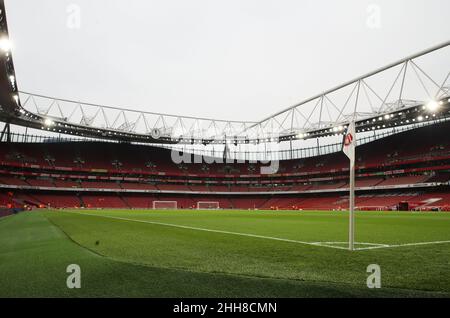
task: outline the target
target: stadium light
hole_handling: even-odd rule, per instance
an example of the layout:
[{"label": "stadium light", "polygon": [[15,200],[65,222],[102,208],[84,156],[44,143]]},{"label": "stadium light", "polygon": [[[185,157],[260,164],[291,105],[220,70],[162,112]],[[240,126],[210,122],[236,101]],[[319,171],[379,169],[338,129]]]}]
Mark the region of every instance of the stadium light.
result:
[{"label": "stadium light", "polygon": [[6,53],[10,52],[11,48],[12,48],[12,44],[10,40],[8,38],[4,37],[0,39],[0,50]]},{"label": "stadium light", "polygon": [[426,105],[426,107],[429,111],[433,112],[436,111],[439,107],[439,103],[437,101],[433,100],[429,101]]},{"label": "stadium light", "polygon": [[53,125],[54,123],[51,119],[47,118],[44,120],[45,127],[46,126],[48,127]]},{"label": "stadium light", "polygon": [[13,97],[16,103],[18,104],[19,102],[19,96],[17,95],[13,95]]},{"label": "stadium light", "polygon": [[423,116],[418,116],[417,120],[418,118],[418,121],[422,121],[423,120]]}]

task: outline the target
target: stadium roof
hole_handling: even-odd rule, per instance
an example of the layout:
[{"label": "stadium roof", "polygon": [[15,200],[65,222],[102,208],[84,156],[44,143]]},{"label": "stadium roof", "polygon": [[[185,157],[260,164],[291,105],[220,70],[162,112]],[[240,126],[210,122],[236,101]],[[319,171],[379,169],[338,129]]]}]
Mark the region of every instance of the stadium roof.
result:
[{"label": "stadium roof", "polygon": [[343,134],[350,121],[356,121],[357,132],[375,130],[450,117],[449,89],[450,83],[450,41],[441,44],[395,62],[321,93],[263,119],[252,122],[244,121],[234,121],[130,110],[130,109],[69,100],[19,91],[15,75],[13,59],[10,48],[7,21],[3,0],[0,0],[0,59],[4,62],[0,64],[0,120],[12,124],[65,134],[96,138],[135,142],[174,144],[254,144],[308,139]]}]

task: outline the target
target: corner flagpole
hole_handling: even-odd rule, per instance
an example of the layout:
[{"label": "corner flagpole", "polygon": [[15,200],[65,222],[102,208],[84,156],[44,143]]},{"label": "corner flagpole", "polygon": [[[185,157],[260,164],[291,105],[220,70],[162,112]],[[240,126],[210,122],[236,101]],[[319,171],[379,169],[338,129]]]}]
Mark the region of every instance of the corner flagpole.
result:
[{"label": "corner flagpole", "polygon": [[356,137],[356,130],[355,125],[357,109],[359,99],[359,95],[361,80],[359,80],[357,84],[357,90],[354,109],[353,116],[352,120],[348,126],[344,141],[343,151],[347,156],[350,160],[350,180],[349,207],[349,250],[354,252],[355,248],[355,183],[355,168],[356,154],[355,156],[357,142]]},{"label": "corner flagpole", "polygon": [[355,223],[355,211],[354,213],[355,205],[355,160],[356,138],[356,134],[355,123],[356,122],[352,121],[347,128],[347,132],[344,139],[343,151],[347,156],[350,160],[350,179],[349,212],[349,250],[354,251]]},{"label": "corner flagpole", "polygon": [[351,158],[350,163],[350,187],[349,208],[349,250],[352,251],[354,250],[355,224],[355,217],[354,213],[355,203],[355,161],[353,157],[353,161]]}]

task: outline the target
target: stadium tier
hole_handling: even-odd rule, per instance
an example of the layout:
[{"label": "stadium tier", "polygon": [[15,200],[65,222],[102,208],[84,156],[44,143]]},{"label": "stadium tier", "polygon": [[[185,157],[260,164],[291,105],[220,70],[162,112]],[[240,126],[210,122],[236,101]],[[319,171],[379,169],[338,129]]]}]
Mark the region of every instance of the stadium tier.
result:
[{"label": "stadium tier", "polygon": [[[124,143],[100,142],[60,142],[28,143],[2,142],[0,150],[0,206],[7,206],[102,208],[152,208],[156,201],[176,201],[178,209],[197,208],[199,202],[217,202],[220,208],[251,209],[346,209],[348,205],[348,161],[341,152],[303,159],[280,161],[279,170],[273,174],[260,174],[262,164],[250,163],[189,163],[174,164],[169,149]],[[448,137],[450,123],[446,122],[404,132],[362,145],[357,148],[356,201],[358,209],[396,209],[400,206],[409,209],[432,209],[449,210],[450,196],[448,190],[450,175],[450,142]]]}]

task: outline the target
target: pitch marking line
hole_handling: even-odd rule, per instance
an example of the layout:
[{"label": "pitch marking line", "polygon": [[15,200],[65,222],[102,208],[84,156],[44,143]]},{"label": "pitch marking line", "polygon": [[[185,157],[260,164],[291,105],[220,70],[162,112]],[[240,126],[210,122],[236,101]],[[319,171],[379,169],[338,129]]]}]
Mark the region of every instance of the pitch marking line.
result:
[{"label": "pitch marking line", "polygon": [[326,245],[322,245],[321,242],[307,242],[295,240],[281,238],[275,237],[265,236],[254,234],[235,232],[221,230],[217,230],[195,227],[167,223],[151,221],[132,219],[128,218],[118,217],[103,215],[84,213],[76,212],[65,212],[68,213],[73,213],[75,214],[91,216],[107,218],[134,222],[151,224],[171,227],[187,229],[207,232],[211,232],[225,234],[242,236],[272,240],[294,243],[313,246],[325,247],[339,249],[347,249],[339,246]]},{"label": "pitch marking line", "polygon": [[[346,244],[349,242],[308,242],[288,239],[254,234],[209,229],[175,224],[151,221],[142,220],[104,215],[75,212],[65,212],[68,213],[107,218],[121,220],[133,222],[150,224],[171,227],[187,229],[208,232],[242,236],[256,238],[266,239],[286,242],[306,245],[324,247],[347,250],[347,247],[337,246],[331,244]],[[417,246],[439,244],[445,244],[450,243],[450,240],[446,241],[419,242],[415,243],[393,244],[364,243],[360,242],[355,242],[355,244],[366,245],[370,245],[372,246],[356,248],[355,250],[366,250],[388,248],[394,248],[412,246]]]},{"label": "pitch marking line", "polygon": [[[366,247],[356,248],[354,249],[357,250],[371,249],[375,247],[378,248],[389,247],[389,245],[385,244],[372,243],[360,242],[355,242],[355,245],[366,245],[370,247]],[[349,247],[336,246],[336,244],[344,244],[348,245],[348,242],[344,242],[340,241],[342,242],[315,242],[323,246],[341,249],[347,250],[348,248]]]},{"label": "pitch marking line", "polygon": [[12,215],[8,215],[1,217],[0,216],[0,221],[7,219],[13,216],[18,215],[16,214],[10,214]]},{"label": "pitch marking line", "polygon": [[431,245],[442,244],[446,244],[450,243],[450,240],[446,241],[435,241],[425,242],[409,243],[399,244],[395,244],[380,246],[374,246],[368,247],[358,248],[358,250],[380,249],[381,248],[396,248],[401,247],[416,246]]}]

